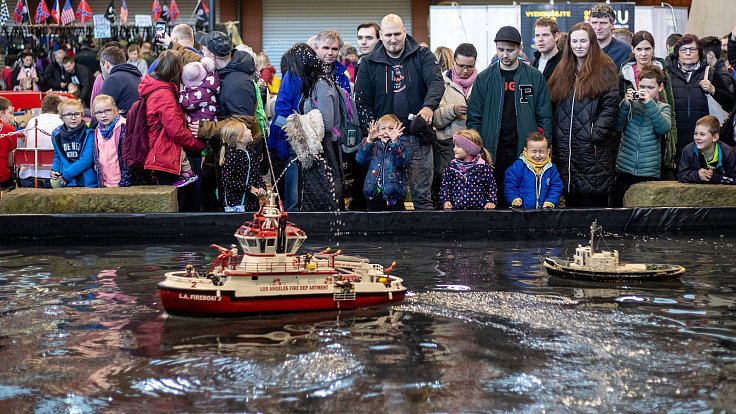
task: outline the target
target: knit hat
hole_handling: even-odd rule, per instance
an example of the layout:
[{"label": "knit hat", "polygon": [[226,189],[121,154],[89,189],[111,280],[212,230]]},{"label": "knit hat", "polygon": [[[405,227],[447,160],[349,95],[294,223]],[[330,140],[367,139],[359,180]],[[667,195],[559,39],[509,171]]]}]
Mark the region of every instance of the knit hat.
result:
[{"label": "knit hat", "polygon": [[454,145],[463,149],[467,154],[471,156],[475,156],[479,154],[482,148],[468,138],[462,135],[456,134],[453,138]]},{"label": "knit hat", "polygon": [[199,62],[190,62],[183,67],[182,76],[182,82],[185,86],[190,87],[198,86],[204,79],[207,72],[203,64]]},{"label": "knit hat", "polygon": [[519,31],[515,27],[511,26],[503,26],[497,33],[494,42],[502,41],[515,43],[520,45],[522,41]]},{"label": "knit hat", "polygon": [[203,45],[212,53],[216,56],[221,57],[225,57],[231,54],[232,47],[232,43],[229,35],[219,31],[213,31],[205,36],[203,40]]}]

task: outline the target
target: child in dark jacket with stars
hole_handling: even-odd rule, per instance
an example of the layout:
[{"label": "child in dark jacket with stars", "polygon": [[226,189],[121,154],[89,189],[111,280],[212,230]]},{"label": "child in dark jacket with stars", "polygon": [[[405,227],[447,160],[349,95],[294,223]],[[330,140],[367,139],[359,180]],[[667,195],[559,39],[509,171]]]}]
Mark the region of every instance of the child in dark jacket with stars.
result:
[{"label": "child in dark jacket with stars", "polygon": [[444,172],[439,195],[440,201],[445,209],[469,210],[478,209],[495,209],[497,201],[497,187],[493,174],[494,170],[491,164],[490,154],[483,148],[481,136],[474,130],[466,129],[457,132],[453,137],[455,158],[450,163]]},{"label": "child in dark jacket with stars", "polygon": [[253,148],[248,145],[253,141],[252,128],[258,128],[256,119],[252,116],[253,120],[250,126],[238,120],[232,120],[228,122],[221,128],[220,133],[223,144],[220,155],[220,165],[222,169],[222,181],[224,193],[224,209],[228,212],[254,211],[259,209],[259,196],[265,195],[265,184],[261,175],[259,165]]},{"label": "child in dark jacket with stars", "polygon": [[404,210],[404,202],[407,194],[406,185],[407,181],[406,169],[411,161],[413,153],[408,138],[402,135],[403,127],[399,119],[394,114],[388,114],[381,117],[378,122],[372,121],[369,126],[368,136],[362,141],[360,149],[356,156],[356,160],[359,164],[368,166],[368,170],[365,180],[363,189],[369,211],[397,211]]}]

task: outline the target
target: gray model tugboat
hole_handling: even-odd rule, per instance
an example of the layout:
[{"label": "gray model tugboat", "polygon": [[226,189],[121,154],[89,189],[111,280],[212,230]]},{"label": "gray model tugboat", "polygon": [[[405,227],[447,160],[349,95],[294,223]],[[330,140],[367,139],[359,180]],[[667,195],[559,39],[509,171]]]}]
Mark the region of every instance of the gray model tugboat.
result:
[{"label": "gray model tugboat", "polygon": [[566,279],[601,282],[662,281],[676,280],[685,272],[685,268],[679,265],[627,263],[619,262],[619,254],[617,250],[609,251],[595,251],[594,246],[596,233],[602,234],[602,228],[595,220],[591,226],[591,233],[590,244],[586,246],[578,245],[572,260],[554,257],[546,257],[543,263],[548,275]]}]

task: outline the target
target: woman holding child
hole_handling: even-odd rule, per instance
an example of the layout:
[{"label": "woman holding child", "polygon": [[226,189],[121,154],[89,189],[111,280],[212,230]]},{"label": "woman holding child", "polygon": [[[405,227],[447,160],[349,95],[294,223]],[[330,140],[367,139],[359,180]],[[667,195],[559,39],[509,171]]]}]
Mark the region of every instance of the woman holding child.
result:
[{"label": "woman holding child", "polygon": [[181,170],[181,153],[182,147],[194,151],[201,151],[204,147],[204,143],[196,139],[187,127],[185,115],[178,102],[179,89],[183,65],[178,53],[172,50],[168,50],[159,55],[157,66],[151,74],[144,77],[139,86],[139,95],[146,98],[146,115],[149,127],[148,133],[150,150],[144,165],[145,169],[153,171],[156,180],[159,185],[171,185],[178,180]]},{"label": "woman holding child", "polygon": [[586,23],[578,23],[572,27],[563,55],[549,81],[551,98],[555,107],[553,137],[554,157],[564,184],[565,198],[567,207],[606,207],[613,182],[613,149],[614,141],[610,133],[614,126],[618,110],[619,98],[617,80],[617,71],[612,61],[601,49],[591,26]]}]

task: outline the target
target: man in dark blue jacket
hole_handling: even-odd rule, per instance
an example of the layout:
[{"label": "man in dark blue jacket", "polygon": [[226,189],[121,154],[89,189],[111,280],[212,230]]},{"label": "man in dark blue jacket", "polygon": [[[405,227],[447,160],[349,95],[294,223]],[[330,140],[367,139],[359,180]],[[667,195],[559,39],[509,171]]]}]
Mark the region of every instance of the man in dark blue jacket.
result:
[{"label": "man in dark blue jacket", "polygon": [[[445,85],[436,59],[429,49],[420,46],[411,36],[407,35],[402,19],[398,15],[390,14],[383,18],[381,24],[381,43],[377,44],[373,51],[362,59],[360,73],[355,84],[355,99],[363,130],[368,131],[368,124],[386,114],[392,113],[400,119],[404,127],[404,135],[409,135],[411,122],[409,118],[409,114],[421,117],[431,126],[434,111],[438,107],[444,92]],[[421,143],[419,137],[409,136],[414,156],[407,170],[412,199],[415,209],[433,209],[430,194],[434,164],[431,144]]]},{"label": "man in dark blue jacket", "polygon": [[104,49],[100,54],[100,65],[104,80],[101,91],[101,94],[112,96],[123,117],[139,96],[138,89],[142,75],[135,65],[127,63],[124,51],[118,47],[111,46]]}]

